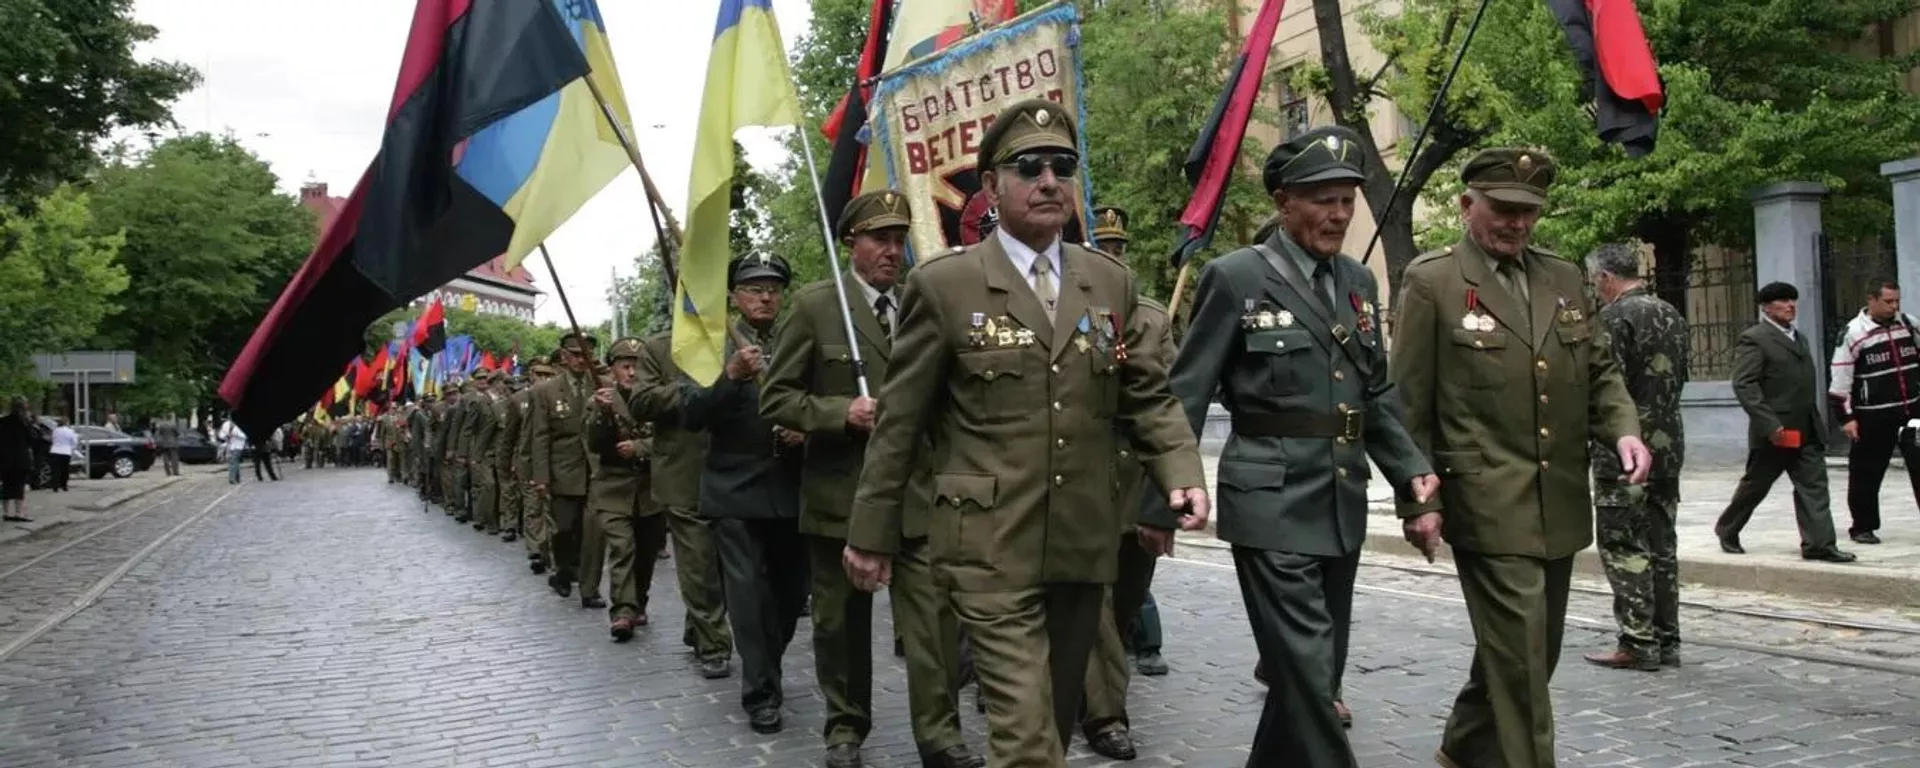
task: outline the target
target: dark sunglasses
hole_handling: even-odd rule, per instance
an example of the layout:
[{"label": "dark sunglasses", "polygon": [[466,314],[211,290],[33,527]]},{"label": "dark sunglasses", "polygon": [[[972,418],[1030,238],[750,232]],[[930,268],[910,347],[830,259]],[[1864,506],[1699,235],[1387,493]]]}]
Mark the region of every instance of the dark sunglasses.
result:
[{"label": "dark sunglasses", "polygon": [[1002,164],[1002,167],[1012,167],[1023,180],[1031,181],[1040,178],[1043,169],[1050,169],[1057,179],[1072,179],[1077,172],[1078,162],[1076,156],[1065,154],[1025,154],[1017,157],[1011,162]]}]

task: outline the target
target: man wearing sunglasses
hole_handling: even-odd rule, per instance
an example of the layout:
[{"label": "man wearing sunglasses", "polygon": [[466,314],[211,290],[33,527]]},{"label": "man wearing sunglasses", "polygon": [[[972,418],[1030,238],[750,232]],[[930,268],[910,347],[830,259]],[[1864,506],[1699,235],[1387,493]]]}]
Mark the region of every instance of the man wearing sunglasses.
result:
[{"label": "man wearing sunglasses", "polygon": [[1367,523],[1369,457],[1406,499],[1429,499],[1439,482],[1403,424],[1381,337],[1378,286],[1368,268],[1340,253],[1355,211],[1358,184],[1366,177],[1359,136],[1340,126],[1308,131],[1271,151],[1262,176],[1277,213],[1276,224],[1254,245],[1224,255],[1201,268],[1191,326],[1173,367],[1171,386],[1198,432],[1216,390],[1232,415],[1232,429],[1219,460],[1220,538],[1229,541],[1268,688],[1247,766],[1356,766],[1356,759],[1344,732],[1339,701],[1357,569]]},{"label": "man wearing sunglasses", "polygon": [[[1075,201],[1071,183],[1078,169],[1077,128],[1065,109],[1051,101],[1029,100],[1003,110],[981,139],[977,166],[1000,219],[994,235],[959,253],[927,261],[908,274],[889,370],[850,519],[843,562],[854,585],[873,591],[889,581],[911,501],[909,487],[915,464],[926,461],[933,474],[933,504],[925,513],[935,573],[951,587],[954,610],[974,641],[974,660],[988,710],[989,764],[1002,768],[1060,767],[1077,716],[1091,647],[1099,631],[1105,586],[1115,579],[1118,533],[1134,516],[1114,504],[1115,458],[1123,440],[1133,446],[1187,529],[1203,528],[1209,509],[1196,439],[1166,387],[1164,360],[1141,328],[1135,286],[1127,267],[1109,256],[1061,241]],[[1163,551],[1173,531],[1157,529],[1141,536]],[[915,455],[929,435],[935,448],[931,455]],[[1035,664],[1047,665],[1049,676],[1033,675]]]}]

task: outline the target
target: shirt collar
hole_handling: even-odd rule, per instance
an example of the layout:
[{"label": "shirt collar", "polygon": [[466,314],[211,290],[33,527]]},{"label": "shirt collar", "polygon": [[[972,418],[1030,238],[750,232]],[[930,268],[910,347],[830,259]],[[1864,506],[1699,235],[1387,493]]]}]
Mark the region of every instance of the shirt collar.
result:
[{"label": "shirt collar", "polygon": [[1761,319],[1784,333],[1790,338],[1795,338],[1796,330],[1793,326],[1777,322],[1772,318],[1763,314]]},{"label": "shirt collar", "polygon": [[1061,241],[1057,235],[1041,254],[1012,236],[1003,228],[995,228],[995,235],[1017,272],[1024,277],[1030,276],[1034,262],[1044,254],[1053,269],[1052,273],[1056,282],[1061,279],[1062,272],[1060,259]]},{"label": "shirt collar", "polygon": [[890,306],[898,306],[897,285],[883,292],[876,289],[855,272],[850,270],[854,280],[858,285],[868,307],[873,307],[878,298],[883,295],[888,297]]}]

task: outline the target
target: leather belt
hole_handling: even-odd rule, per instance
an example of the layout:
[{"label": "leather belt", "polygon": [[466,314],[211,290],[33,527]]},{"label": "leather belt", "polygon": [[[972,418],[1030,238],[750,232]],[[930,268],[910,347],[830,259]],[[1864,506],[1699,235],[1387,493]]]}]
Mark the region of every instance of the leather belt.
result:
[{"label": "leather belt", "polygon": [[1339,413],[1299,412],[1236,414],[1232,420],[1232,429],[1238,435],[1250,437],[1309,438],[1358,440],[1364,432],[1365,415],[1363,411],[1351,410]]}]

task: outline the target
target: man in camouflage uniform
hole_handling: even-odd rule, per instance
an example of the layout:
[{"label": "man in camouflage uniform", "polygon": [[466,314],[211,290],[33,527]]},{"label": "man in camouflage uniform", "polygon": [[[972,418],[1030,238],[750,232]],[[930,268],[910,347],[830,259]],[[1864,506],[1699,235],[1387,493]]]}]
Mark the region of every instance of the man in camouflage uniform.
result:
[{"label": "man in camouflage uniform", "polygon": [[1592,444],[1598,549],[1615,597],[1614,614],[1621,629],[1616,649],[1584,656],[1588,662],[1609,668],[1651,670],[1679,663],[1676,517],[1685,444],[1680,407],[1681,394],[1688,377],[1688,337],[1686,321],[1674,307],[1647,291],[1639,276],[1639,257],[1630,247],[1614,244],[1597,249],[1586,257],[1589,279],[1604,306],[1598,312],[1628,391],[1636,405],[1644,440],[1653,460],[1646,483],[1636,486],[1622,483],[1615,469],[1619,463],[1611,447],[1598,442]]}]

